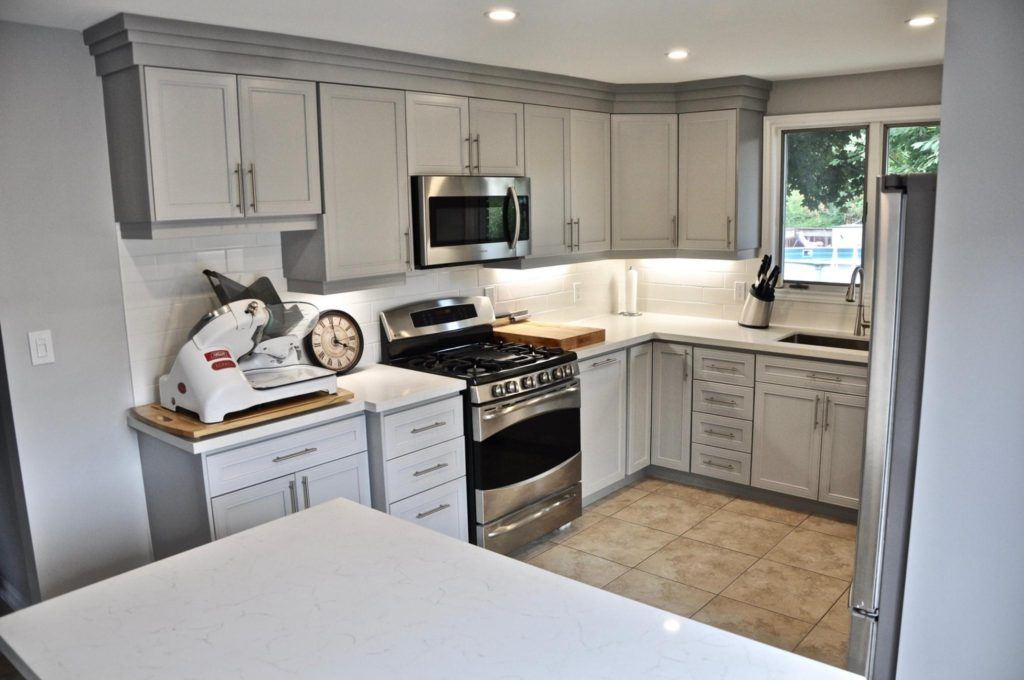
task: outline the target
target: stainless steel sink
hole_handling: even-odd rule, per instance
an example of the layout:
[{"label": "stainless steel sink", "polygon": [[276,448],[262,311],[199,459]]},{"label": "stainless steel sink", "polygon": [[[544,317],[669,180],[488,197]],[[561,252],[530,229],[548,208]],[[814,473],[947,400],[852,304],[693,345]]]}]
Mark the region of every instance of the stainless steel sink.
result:
[{"label": "stainless steel sink", "polygon": [[779,340],[781,342],[848,349],[864,351],[868,351],[870,346],[869,340],[863,338],[841,337],[803,333],[795,333],[784,337]]}]

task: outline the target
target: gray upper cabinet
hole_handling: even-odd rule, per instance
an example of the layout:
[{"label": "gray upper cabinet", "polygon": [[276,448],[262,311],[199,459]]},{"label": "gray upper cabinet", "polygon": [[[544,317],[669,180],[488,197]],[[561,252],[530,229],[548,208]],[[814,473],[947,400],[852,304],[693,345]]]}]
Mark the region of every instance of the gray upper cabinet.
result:
[{"label": "gray upper cabinet", "polygon": [[470,174],[471,168],[470,154],[471,138],[469,124],[469,103],[468,98],[425,93],[407,92],[405,96],[408,121],[408,170],[410,175],[459,175]]},{"label": "gray upper cabinet", "polygon": [[406,145],[405,93],[401,91],[350,86],[320,84],[320,105],[325,213],[320,228],[314,232],[282,233],[284,273],[292,290],[321,293],[344,289],[330,283],[405,273],[408,267],[409,197]]},{"label": "gray upper cabinet", "polygon": [[152,209],[149,215],[133,215],[133,219],[118,221],[177,220],[238,217],[244,214],[241,192],[243,171],[240,145],[236,77],[232,75],[157,68],[145,68],[146,119],[148,132],[148,148],[152,173]]},{"label": "gray upper cabinet", "polygon": [[626,114],[611,116],[612,233],[614,249],[669,249],[677,246],[677,206],[678,176],[677,116],[673,114],[659,115]]},{"label": "gray upper cabinet", "polygon": [[571,197],[570,110],[562,108],[525,105],[526,173],[531,181],[531,257],[568,254],[572,250],[571,217],[572,204]]},{"label": "gray upper cabinet", "polygon": [[524,105],[520,103],[479,99],[469,99],[469,106],[472,162],[470,171],[475,175],[520,176],[525,175]]},{"label": "gray upper cabinet", "polygon": [[571,190],[574,251],[591,252],[610,250],[611,204],[610,157],[610,114],[572,110],[570,115],[571,149]]},{"label": "gray upper cabinet", "polygon": [[318,140],[316,85],[311,82],[244,77],[238,78],[239,116],[243,169],[246,174],[244,210],[249,215],[279,215],[312,214],[321,212],[320,172]]},{"label": "gray upper cabinet", "polygon": [[761,114],[742,109],[680,114],[679,119],[679,249],[753,256],[760,243]]}]

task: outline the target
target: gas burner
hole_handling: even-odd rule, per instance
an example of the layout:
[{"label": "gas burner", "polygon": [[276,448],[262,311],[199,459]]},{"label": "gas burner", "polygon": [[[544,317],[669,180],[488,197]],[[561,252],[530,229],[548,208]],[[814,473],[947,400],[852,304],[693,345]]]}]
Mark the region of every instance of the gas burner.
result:
[{"label": "gas burner", "polygon": [[572,361],[574,356],[559,348],[540,347],[522,343],[504,342],[494,339],[466,344],[393,360],[392,364],[408,368],[461,378],[475,384],[484,383],[503,379],[542,368]]}]

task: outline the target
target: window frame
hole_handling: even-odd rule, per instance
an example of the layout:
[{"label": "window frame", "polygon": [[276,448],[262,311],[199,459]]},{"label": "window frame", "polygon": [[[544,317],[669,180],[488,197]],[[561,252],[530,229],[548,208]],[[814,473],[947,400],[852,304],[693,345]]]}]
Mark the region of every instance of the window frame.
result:
[{"label": "window frame", "polygon": [[[774,260],[781,265],[783,231],[781,227],[783,162],[784,157],[783,132],[788,131],[867,126],[866,161],[865,219],[862,257],[865,270],[865,287],[869,287],[874,248],[875,208],[877,204],[877,177],[881,176],[886,160],[886,127],[929,122],[941,125],[940,105],[840,111],[764,116],[762,207],[762,226],[763,242],[769,244],[763,252],[772,254]],[[780,277],[778,297],[782,299],[806,299],[816,301],[843,298],[847,284],[825,282],[803,283],[807,288],[789,289],[785,280]]]}]

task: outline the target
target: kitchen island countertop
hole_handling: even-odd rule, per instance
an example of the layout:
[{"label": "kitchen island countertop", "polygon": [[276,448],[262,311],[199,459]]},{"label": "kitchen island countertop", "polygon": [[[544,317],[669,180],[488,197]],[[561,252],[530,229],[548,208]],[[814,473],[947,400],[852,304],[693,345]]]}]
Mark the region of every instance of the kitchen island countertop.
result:
[{"label": "kitchen island countertop", "polygon": [[29,678],[215,678],[232,677],[375,678],[638,678],[855,678],[849,673],[607,592],[470,545],[348,501],[336,500],[154,563],[0,618],[0,647]]}]

